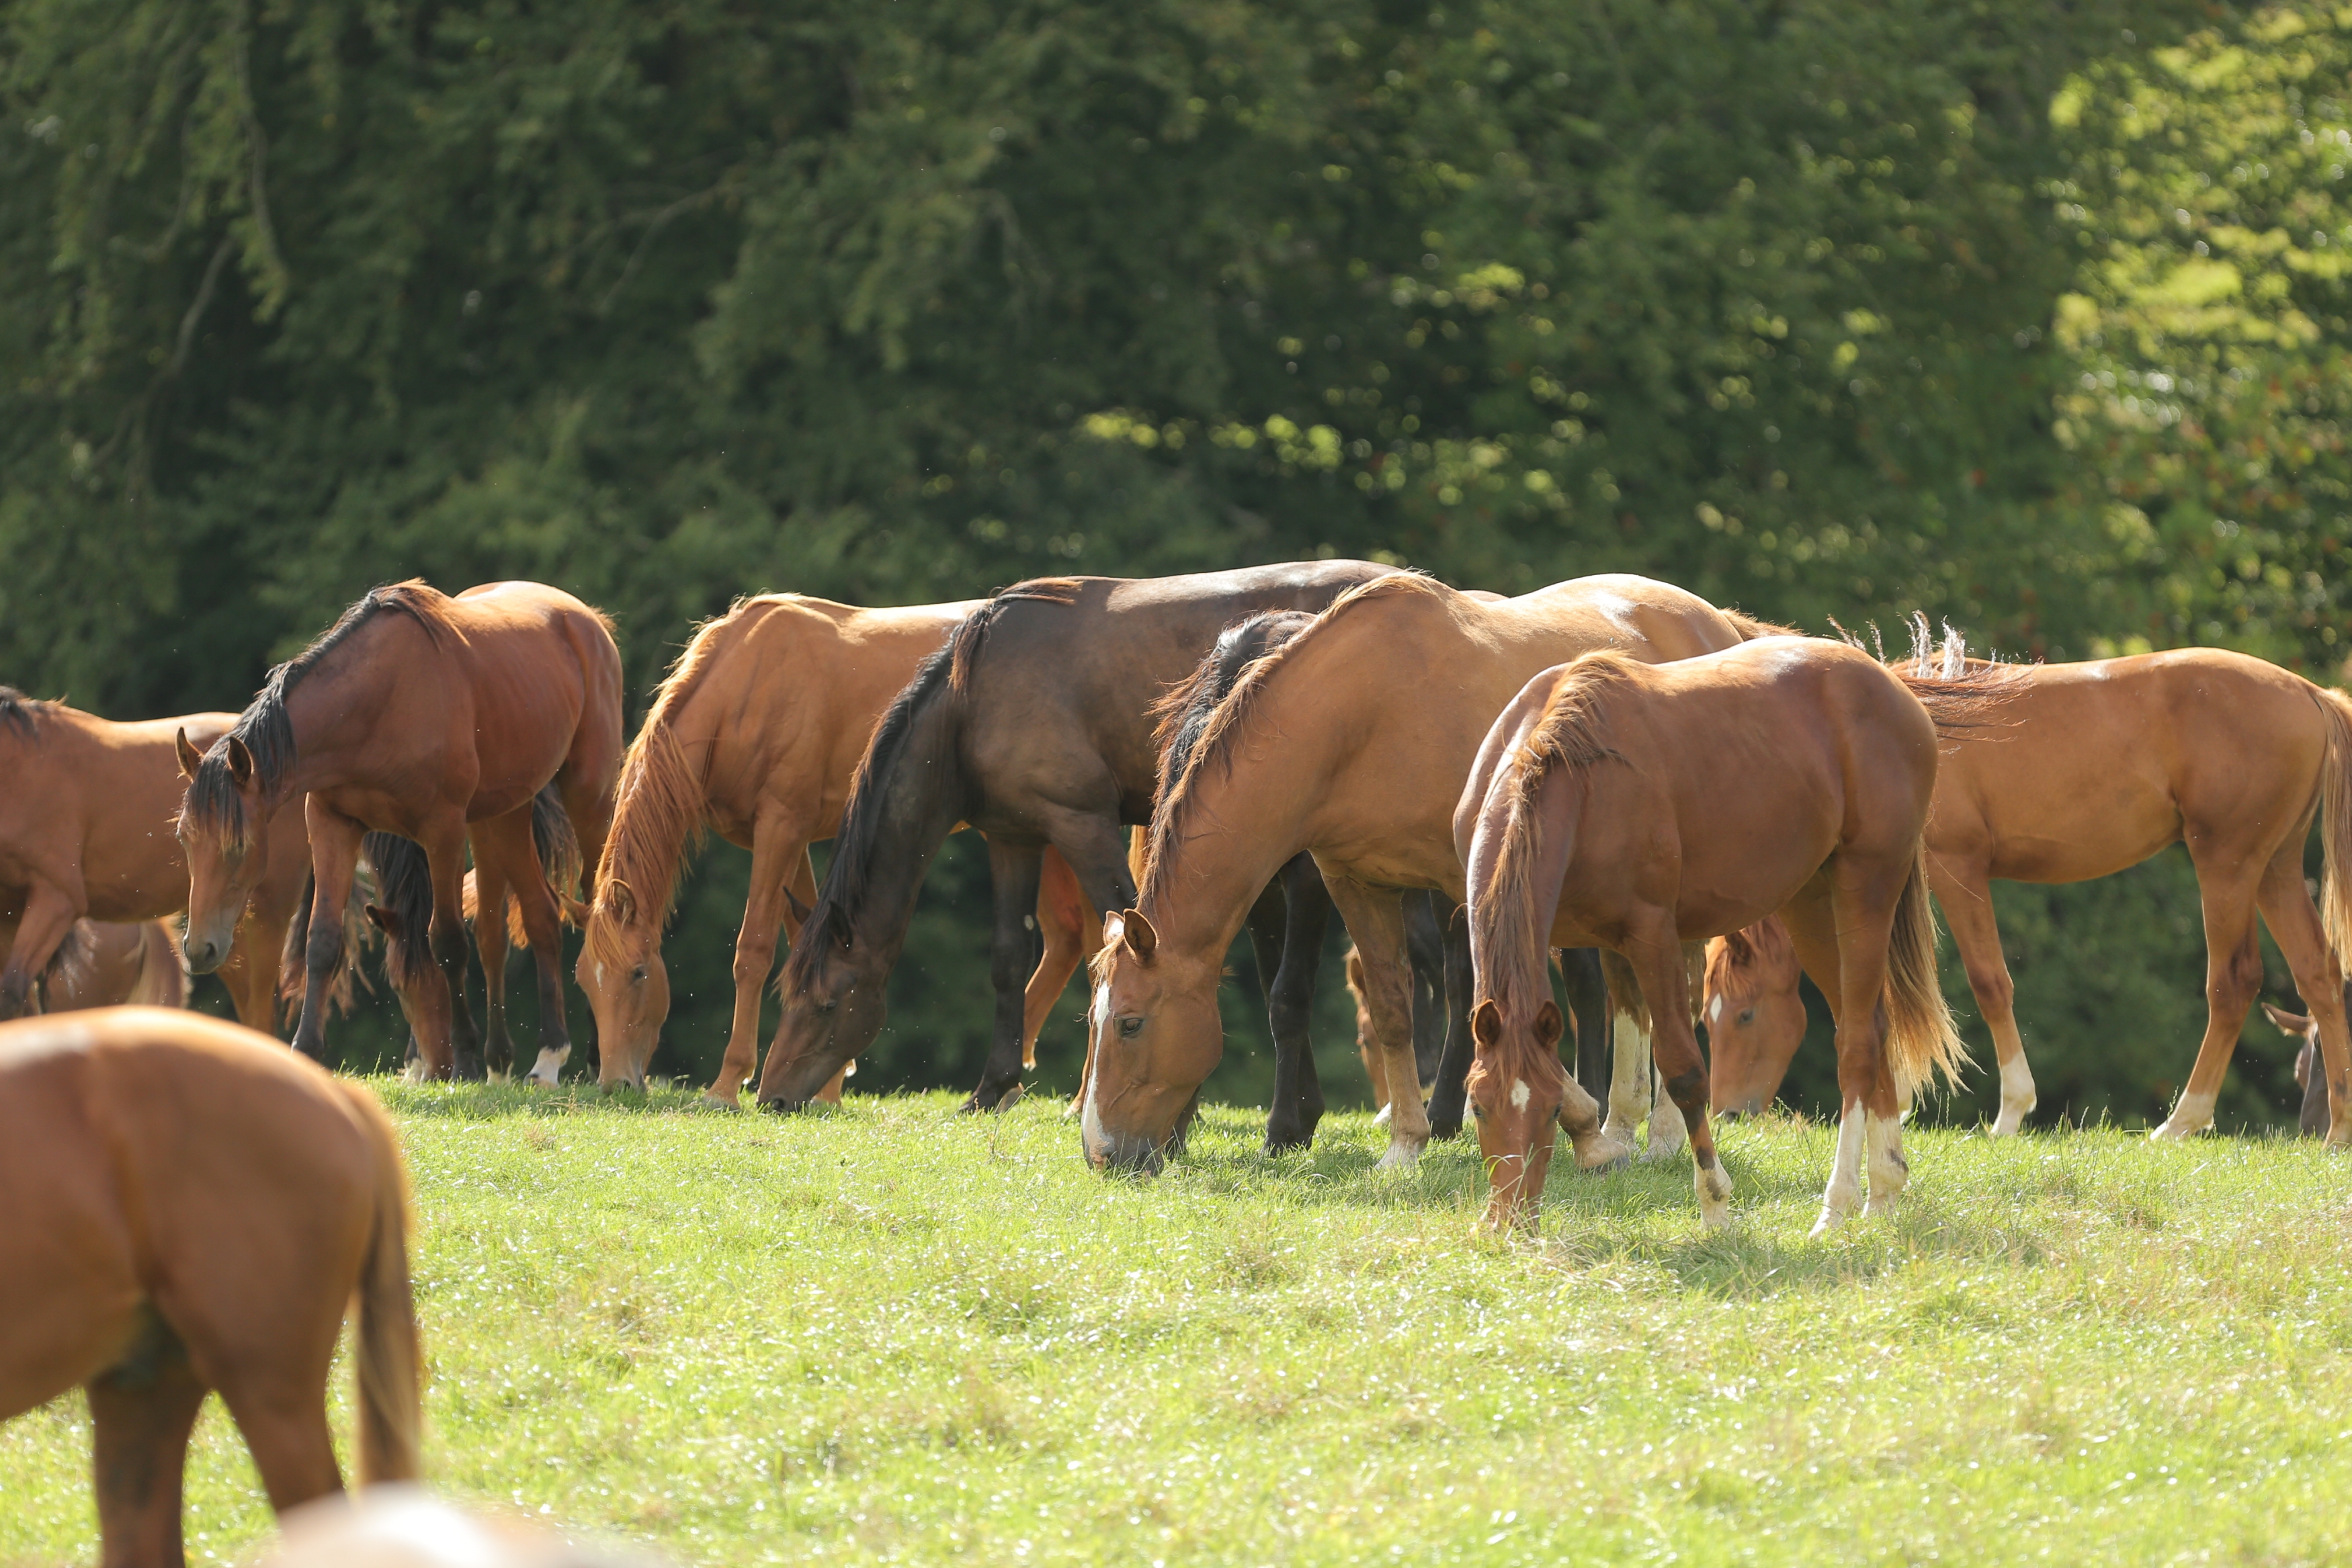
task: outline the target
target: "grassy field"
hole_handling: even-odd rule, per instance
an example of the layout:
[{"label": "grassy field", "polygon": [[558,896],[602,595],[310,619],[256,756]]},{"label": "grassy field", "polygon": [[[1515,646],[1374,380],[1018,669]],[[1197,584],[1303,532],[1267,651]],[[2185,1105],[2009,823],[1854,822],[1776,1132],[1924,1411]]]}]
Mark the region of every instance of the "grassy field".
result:
[{"label": "grassy field", "polygon": [[[1597,1177],[1556,1174],[1539,1245],[1472,1239],[1480,1173],[1469,1145],[1440,1147],[1411,1176],[1372,1172],[1382,1142],[1359,1115],[1330,1118],[1314,1155],[1263,1161],[1252,1112],[1206,1113],[1189,1157],[1155,1184],[1103,1180],[1081,1167],[1071,1126],[1041,1099],[990,1121],[957,1117],[949,1096],[872,1100],[797,1121],[695,1113],[684,1092],[607,1104],[593,1092],[381,1086],[404,1125],[422,1220],[415,1265],[432,1364],[430,1474],[444,1488],[653,1544],[684,1564],[878,1560],[1114,1563],[1359,1562],[2002,1563],[2324,1563],[2352,1557],[2352,1167],[2298,1142],[2209,1140],[2180,1148],[2095,1130],[1994,1144],[1979,1135],[1915,1132],[1904,1211],[1807,1243],[1832,1149],[1827,1130],[1780,1118],[1732,1125],[1723,1142],[1741,1222],[1722,1238],[1701,1238],[1685,1160]],[[89,1561],[95,1552],[79,1397],[0,1427],[0,1563]],[[215,1404],[190,1471],[191,1560],[236,1556],[268,1528],[244,1449]]]}]

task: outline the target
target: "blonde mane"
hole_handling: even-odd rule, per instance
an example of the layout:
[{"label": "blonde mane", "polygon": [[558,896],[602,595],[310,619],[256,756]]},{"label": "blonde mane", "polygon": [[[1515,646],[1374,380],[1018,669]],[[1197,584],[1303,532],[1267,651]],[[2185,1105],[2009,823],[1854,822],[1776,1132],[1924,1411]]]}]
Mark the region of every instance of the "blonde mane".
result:
[{"label": "blonde mane", "polygon": [[1228,777],[1252,713],[1267,684],[1302,647],[1313,643],[1342,615],[1367,601],[1408,593],[1437,595],[1452,591],[1426,574],[1403,570],[1362,583],[1342,594],[1289,641],[1250,664],[1202,726],[1190,755],[1155,804],[1139,897],[1155,904],[1165,895],[1169,861],[1202,809],[1197,791],[1211,769]]},{"label": "blonde mane", "polygon": [[674,904],[680,870],[709,828],[709,806],[706,782],[675,731],[677,710],[718,658],[722,642],[788,601],[782,595],[737,599],[724,612],[700,622],[656,689],[642,727],[625,755],[608,840],[595,876],[593,904],[602,919],[590,923],[588,941],[597,962],[618,963],[624,959],[609,889],[618,882],[634,896],[635,918],[664,924]]}]

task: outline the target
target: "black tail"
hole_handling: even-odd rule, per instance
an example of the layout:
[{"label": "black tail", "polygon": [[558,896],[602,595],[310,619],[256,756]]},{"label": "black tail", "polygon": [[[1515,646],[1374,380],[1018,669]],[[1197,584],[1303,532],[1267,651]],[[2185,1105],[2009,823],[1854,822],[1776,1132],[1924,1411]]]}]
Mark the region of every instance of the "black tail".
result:
[{"label": "black tail", "polygon": [[409,839],[385,832],[368,832],[363,841],[363,853],[374,871],[379,905],[395,917],[386,927],[386,967],[396,984],[405,987],[421,981],[433,966],[429,935],[433,911],[433,887],[429,863],[423,848]]},{"label": "black tail", "polygon": [[[361,955],[372,940],[373,928],[364,917],[365,907],[373,899],[372,880],[365,865],[356,868],[342,922],[342,962],[326,998],[330,1008],[347,1016],[355,1005],[358,986],[373,987],[361,967]],[[307,874],[283,942],[278,994],[280,1016],[288,1020],[298,1017],[307,991],[308,936],[316,900],[315,874]]]},{"label": "black tail", "polygon": [[575,925],[584,925],[584,910],[578,901],[577,889],[583,869],[583,855],[577,835],[561,798],[556,783],[552,779],[533,797],[531,825],[534,845],[544,876],[565,920]]}]

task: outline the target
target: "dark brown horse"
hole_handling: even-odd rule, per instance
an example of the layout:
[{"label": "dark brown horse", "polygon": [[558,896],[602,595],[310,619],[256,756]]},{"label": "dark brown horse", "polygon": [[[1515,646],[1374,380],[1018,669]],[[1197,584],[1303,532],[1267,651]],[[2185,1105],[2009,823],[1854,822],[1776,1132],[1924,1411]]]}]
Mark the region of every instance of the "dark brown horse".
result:
[{"label": "dark brown horse", "polygon": [[[923,871],[959,820],[988,834],[994,895],[992,967],[999,998],[991,1056],[968,1109],[999,1106],[1021,1082],[1020,985],[1035,950],[1030,930],[1045,846],[1058,850],[1097,909],[1132,901],[1124,825],[1148,821],[1157,785],[1154,708],[1168,688],[1192,674],[1224,626],[1261,610],[1317,608],[1387,570],[1365,562],[1328,561],[1153,580],[1055,579],[1008,588],[964,622],[893,703],[866,749],[810,921],[785,969],[783,1017],[761,1074],[759,1101],[774,1108],[799,1108],[881,1029],[886,981],[902,946]],[[1277,861],[1249,892],[1251,901],[1281,867]]]},{"label": "dark brown horse", "polygon": [[356,1300],[357,1459],[363,1483],[411,1479],[417,1475],[421,1372],[406,1253],[406,1189],[391,1124],[364,1087],[338,1082],[257,1032],[187,1011],[124,1007],[0,1025],[0,1419],[31,1409],[79,1385],[90,1407],[102,1560],[110,1567],[182,1563],[182,1474],[188,1437],[208,1391],[218,1391],[243,1435],[273,1508],[281,1511],[341,1488],[324,1395],[346,1308]]},{"label": "dark brown horse", "polygon": [[1939,986],[1922,837],[1935,788],[1937,725],[1906,683],[1862,651],[1815,638],[1771,638],[1679,664],[1643,664],[1616,653],[1596,653],[1536,676],[1494,723],[1460,800],[1454,833],[1467,873],[1478,1000],[1471,1019],[1479,1056],[1469,1083],[1492,1189],[1486,1224],[1499,1230],[1532,1223],[1558,1124],[1579,1146],[1601,1134],[1599,1108],[1558,1066],[1561,1019],[1544,972],[1547,947],[1601,944],[1629,960],[1650,1008],[1658,1070],[1686,1124],[1702,1218],[1711,1228],[1728,1221],[1729,1182],[1717,1159],[1706,1104],[1706,1067],[1691,1027],[1685,942],[1738,929],[1779,909],[1825,995],[1838,998],[1841,1134],[1816,1235],[1857,1207],[1866,1144],[1872,1212],[1881,1211],[1905,1186],[1899,1121],[1914,1092],[1963,1057]]},{"label": "dark brown horse", "polygon": [[467,998],[463,886],[469,834],[484,918],[477,923],[493,997],[490,1068],[509,1066],[499,988],[506,950],[508,897],[514,898],[538,967],[541,1047],[530,1078],[551,1084],[570,1051],[562,993],[559,894],[602,853],[622,748],[619,656],[604,617],[568,594],[533,582],[478,586],[454,599],[414,580],[371,591],[304,653],[278,667],[229,734],[202,754],[183,737],[182,767],[190,778],[178,824],[193,882],[186,952],[192,971],[207,972],[225,954],[230,915],[271,867],[270,824],[286,806],[304,797],[318,892],[305,951],[311,979],[294,1043],[323,1061],[322,976],[331,973],[343,950],[342,912],[363,838],[388,908],[430,907],[428,942],[411,944],[394,981],[406,992],[427,1076],[479,1075],[478,1038]]},{"label": "dark brown horse", "polygon": [[[0,945],[8,956],[0,974],[0,1018],[22,1013],[78,919],[134,924],[176,915],[187,906],[189,872],[171,826],[182,788],[173,738],[180,730],[212,745],[236,721],[231,714],[196,714],[172,719],[121,724],[0,686]],[[223,974],[241,1021],[266,1031],[274,1028],[282,943],[305,881],[303,827],[299,813],[269,830],[269,873],[251,879],[225,946]]]},{"label": "dark brown horse", "polygon": [[[1187,1122],[1223,1047],[1217,993],[1226,951],[1261,887],[1301,850],[1311,852],[1363,957],[1369,1005],[1393,1083],[1415,1079],[1402,897],[1407,888],[1434,887],[1458,901],[1465,887],[1453,834],[1453,812],[1488,725],[1536,672],[1593,648],[1619,648],[1664,661],[1737,644],[1741,630],[1720,612],[1679,589],[1633,576],[1587,578],[1501,602],[1486,602],[1412,574],[1394,573],[1349,593],[1234,685],[1153,821],[1150,862],[1139,904],[1118,916],[1097,967],[1095,1072],[1082,1124],[1087,1155],[1097,1164],[1157,1169]],[[1414,1094],[1393,1099],[1386,1166],[1417,1160],[1433,1121]]]}]

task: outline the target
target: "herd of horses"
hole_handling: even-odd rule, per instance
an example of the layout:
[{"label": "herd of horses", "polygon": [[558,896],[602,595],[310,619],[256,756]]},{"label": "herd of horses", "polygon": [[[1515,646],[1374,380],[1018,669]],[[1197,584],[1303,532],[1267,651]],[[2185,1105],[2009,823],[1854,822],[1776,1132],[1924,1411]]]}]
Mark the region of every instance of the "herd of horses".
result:
[{"label": "herd of horses", "polygon": [[[373,1099],[267,1040],[290,1010],[294,1047],[319,1063],[364,941],[379,932],[422,1078],[505,1076],[518,1066],[503,997],[510,948],[529,949],[540,990],[532,1082],[553,1084],[569,1059],[560,933],[573,923],[604,1086],[641,1086],[671,1003],[661,944],[687,859],[708,831],[751,852],[728,1049],[707,1099],[789,1111],[831,1098],[877,1033],[927,866],[953,831],[984,834],[992,880],[991,1048],[968,1111],[1017,1098],[1045,1016],[1082,964],[1091,987],[1078,1142],[1097,1167],[1154,1172],[1180,1153],[1223,1044],[1218,993],[1238,934],[1255,945],[1277,1053],[1267,1150],[1311,1145],[1325,1103],[1307,1031],[1318,958],[1336,910],[1392,1168],[1475,1122],[1495,1230],[1532,1228],[1559,1133],[1584,1169],[1688,1147],[1703,1223],[1731,1218],[1710,1118],[1769,1103],[1805,1028],[1796,977],[1810,977],[1833,1015],[1841,1118],[1816,1233],[1892,1202],[1907,1179],[1900,1127],[1915,1094],[1965,1062],[1936,974],[1939,904],[1993,1034],[2008,1135],[2035,1106],[1988,884],[2086,880],[2186,843],[2203,898],[2210,1026],[2161,1137],[2201,1132],[2261,978],[2257,915],[2285,955],[2307,1013],[2272,1016],[2306,1040],[2305,1130],[2352,1145],[2344,977],[2352,902],[2352,702],[2260,660],[2205,648],[2053,667],[1988,663],[1916,619],[1907,655],[1797,633],[1640,577],[1591,576],[1507,599],[1372,563],[1328,560],[1150,580],[1037,579],[975,601],[870,611],[790,594],[746,599],[695,632],[625,749],[621,662],[605,617],[552,587],[507,581],[448,596],[417,580],[374,589],[269,679],[246,711],[121,725],[1,688],[0,1015],[47,1014],[0,1026],[0,1201],[31,1220],[0,1234],[1,1416],[79,1384],[89,1389],[108,1562],[179,1561],[179,1461],[202,1394],[223,1392],[281,1510],[338,1486],[321,1393],[344,1302],[360,1301],[361,1469],[377,1479],[415,1473],[416,1360],[399,1155]],[[122,1002],[181,1003],[181,967],[225,978],[244,1028]],[[781,1015],[762,1063],[757,1034],[782,936]],[[2326,853],[2318,904],[2302,869],[2315,819]],[[485,977],[486,1023],[468,997],[468,941]]]}]

